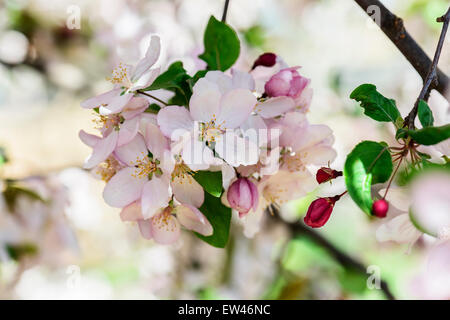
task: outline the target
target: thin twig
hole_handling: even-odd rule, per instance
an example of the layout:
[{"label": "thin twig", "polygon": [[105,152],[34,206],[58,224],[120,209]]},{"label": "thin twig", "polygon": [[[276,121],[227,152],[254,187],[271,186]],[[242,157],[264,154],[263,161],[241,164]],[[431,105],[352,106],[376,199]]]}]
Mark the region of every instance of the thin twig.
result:
[{"label": "thin twig", "polygon": [[413,108],[405,119],[405,126],[406,124],[410,130],[415,128],[414,122],[418,111],[418,107],[420,100],[427,100],[427,99],[432,88],[433,83],[440,82],[437,78],[437,67],[448,28],[450,20],[450,6],[445,15],[437,19],[438,22],[443,22],[442,30],[440,36],[433,60],[421,91],[415,103]]},{"label": "thin twig", "polygon": [[[370,17],[374,8],[379,9],[380,15],[380,28],[389,38],[404,56],[411,64],[419,74],[425,83],[429,71],[432,64],[431,60],[424,51],[410,35],[404,27],[403,20],[392,13],[378,0],[354,0]],[[436,70],[438,83],[431,83],[431,89],[435,89],[441,93],[445,98],[445,93],[449,86],[449,80],[446,74],[437,68]]]},{"label": "thin twig", "polygon": [[156,97],[143,91],[139,90],[136,91],[136,92],[143,95],[147,96],[161,103],[166,106],[169,104]]},{"label": "thin twig", "polygon": [[[367,268],[360,262],[351,257],[336,247],[331,242],[315,231],[301,223],[289,223],[281,219],[278,214],[274,217],[277,219],[289,228],[292,233],[299,234],[303,234],[307,236],[316,243],[326,250],[332,256],[343,266],[348,268],[352,268],[364,274],[368,273],[367,272]],[[383,279],[380,282],[380,288],[383,292],[387,299],[391,300],[395,300],[394,296],[391,292],[387,283]],[[273,211],[278,211],[274,206]]]},{"label": "thin twig", "polygon": [[226,22],[227,12],[228,12],[229,0],[225,0],[225,1],[222,17],[221,22],[225,23]]}]

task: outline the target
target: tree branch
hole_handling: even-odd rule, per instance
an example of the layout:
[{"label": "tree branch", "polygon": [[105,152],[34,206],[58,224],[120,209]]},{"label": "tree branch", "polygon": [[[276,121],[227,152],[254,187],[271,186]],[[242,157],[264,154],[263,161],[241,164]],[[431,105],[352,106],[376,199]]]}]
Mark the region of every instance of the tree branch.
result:
[{"label": "tree branch", "polygon": [[227,12],[228,12],[229,0],[225,0],[225,1],[222,17],[221,22],[225,23],[226,22]]},{"label": "tree branch", "polygon": [[[432,64],[431,60],[423,50],[410,35],[404,27],[403,20],[392,13],[378,0],[354,0],[370,17],[370,13],[374,11],[372,6],[377,6],[380,10],[380,28],[389,38],[420,75],[424,83],[426,82],[427,76]],[[449,80],[446,74],[437,68],[436,72],[437,78],[437,82],[433,81],[430,86],[430,90],[435,89],[441,93],[444,97],[449,85]]]},{"label": "tree branch", "polygon": [[[297,234],[301,234],[305,235],[322,247],[332,256],[343,266],[345,267],[354,269],[362,273],[367,274],[367,268],[360,262],[356,260],[340,250],[336,247],[328,240],[321,235],[310,228],[301,223],[289,223],[279,218],[278,209],[274,206],[270,206],[275,214],[273,219],[276,219],[288,227],[292,233]],[[394,296],[391,292],[387,283],[383,279],[380,282],[380,288],[383,292],[387,299],[391,300],[395,300]]]},{"label": "tree branch", "polygon": [[450,20],[450,6],[445,15],[437,19],[438,22],[443,22],[443,26],[433,60],[422,89],[415,103],[413,108],[405,119],[405,126],[406,124],[410,130],[415,128],[414,122],[418,111],[418,105],[421,100],[428,100],[428,97],[432,88],[431,86],[437,82],[437,67],[448,28]]}]

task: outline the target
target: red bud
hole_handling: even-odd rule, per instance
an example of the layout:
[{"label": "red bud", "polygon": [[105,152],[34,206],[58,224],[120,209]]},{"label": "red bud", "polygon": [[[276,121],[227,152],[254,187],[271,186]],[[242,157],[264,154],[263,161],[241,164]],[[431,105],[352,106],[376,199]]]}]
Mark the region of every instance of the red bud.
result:
[{"label": "red bud", "polygon": [[258,66],[263,65],[261,66],[272,67],[276,62],[276,55],[272,53],[265,53],[261,55],[255,60],[255,61],[252,67],[252,70]]},{"label": "red bud", "polygon": [[379,218],[385,218],[389,208],[389,204],[386,200],[382,199],[378,199],[380,200],[376,200],[373,204],[372,209],[373,216],[374,215]]},{"label": "red bud", "polygon": [[339,200],[341,196],[332,197],[320,198],[312,202],[308,209],[308,211],[303,221],[310,227],[315,228],[322,227],[328,220],[332,212],[335,202]]},{"label": "red bud", "polygon": [[321,167],[317,172],[316,175],[316,179],[319,184],[329,181],[343,175],[342,171],[333,170],[333,169],[325,167]]}]

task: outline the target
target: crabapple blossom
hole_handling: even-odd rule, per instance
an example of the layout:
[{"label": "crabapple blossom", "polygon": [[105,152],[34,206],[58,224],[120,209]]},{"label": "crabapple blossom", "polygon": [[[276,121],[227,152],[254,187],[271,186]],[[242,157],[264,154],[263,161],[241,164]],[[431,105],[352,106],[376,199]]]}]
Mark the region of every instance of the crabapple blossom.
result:
[{"label": "crabapple blossom", "polygon": [[334,205],[340,197],[338,196],[334,196],[336,197],[331,197],[321,198],[314,200],[309,207],[306,215],[304,221],[307,225],[313,228],[323,227],[330,217],[333,210]]},{"label": "crabapple blossom", "polygon": [[241,217],[248,213],[250,209],[256,209],[258,204],[258,190],[253,182],[246,178],[239,178],[231,184],[228,190],[227,197],[228,202],[232,208],[238,211],[240,216]]}]

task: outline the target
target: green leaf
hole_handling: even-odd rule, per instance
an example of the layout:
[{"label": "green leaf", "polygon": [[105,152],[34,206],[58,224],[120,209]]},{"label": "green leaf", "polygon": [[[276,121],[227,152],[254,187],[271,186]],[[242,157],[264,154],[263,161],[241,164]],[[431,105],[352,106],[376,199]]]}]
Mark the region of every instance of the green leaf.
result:
[{"label": "green leaf", "polygon": [[145,111],[145,112],[150,113],[152,113],[157,114],[161,108],[158,104],[153,103],[149,105],[149,106]]},{"label": "green leaf", "polygon": [[421,123],[424,128],[427,127],[433,126],[434,120],[434,118],[431,110],[427,104],[424,100],[420,100],[418,106],[418,116]]},{"label": "green leaf", "polygon": [[230,68],[234,64],[238,57],[240,52],[240,45],[238,37],[235,31],[225,23],[219,21],[212,16],[210,18],[204,34],[204,44],[205,52],[198,56],[208,64],[208,70],[219,70],[224,71]]},{"label": "green leaf", "polygon": [[408,130],[408,135],[416,142],[423,145],[434,145],[447,139],[450,138],[450,124],[438,127],[426,127],[422,129],[418,130]]},{"label": "green leaf", "polygon": [[220,171],[213,172],[209,171],[198,171],[193,176],[196,181],[202,186],[204,190],[215,197],[220,197],[222,194],[222,172]]},{"label": "green leaf", "polygon": [[347,157],[344,167],[344,173],[346,186],[349,194],[356,204],[367,214],[371,215],[373,202],[371,194],[371,188],[372,184],[387,182],[392,172],[393,166],[391,156],[386,146],[380,143],[369,141],[363,141],[357,145]]},{"label": "green leaf", "polygon": [[1,167],[8,162],[8,158],[6,154],[6,152],[4,148],[0,147],[0,167]]},{"label": "green leaf", "polygon": [[376,86],[371,84],[363,84],[358,87],[351,93],[350,98],[355,100],[361,103],[361,107],[364,108],[364,113],[368,116],[377,121],[384,122],[391,122],[398,126],[398,119],[401,119],[401,115],[397,108],[394,100],[386,98],[376,90]]},{"label": "green leaf", "polygon": [[213,235],[206,237],[197,233],[195,233],[199,238],[213,246],[220,248],[224,248],[228,242],[230,225],[231,217],[231,209],[223,205],[220,198],[215,197],[206,192],[205,193],[205,199],[203,205],[199,209],[206,217],[211,224],[213,228]]},{"label": "green leaf", "polygon": [[174,98],[177,97],[175,101],[177,105],[187,105],[192,94],[191,88],[187,81],[191,78],[186,72],[181,61],[176,61],[169,66],[168,70],[158,76],[152,84],[148,87],[142,90],[147,91],[163,89],[174,92],[175,94]]}]

